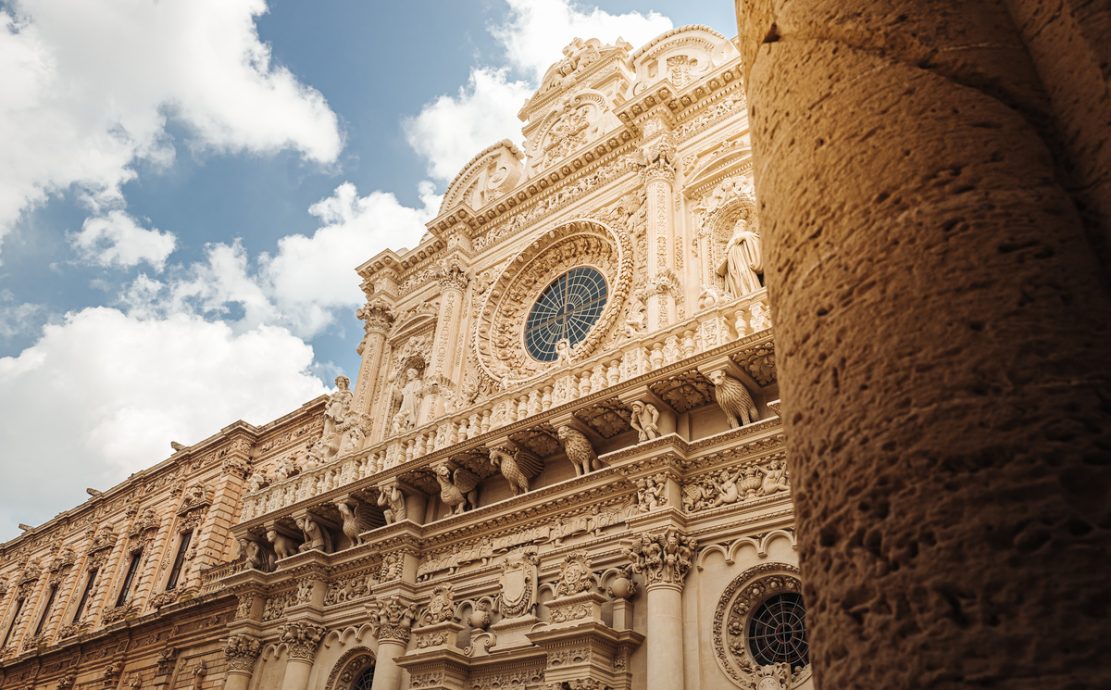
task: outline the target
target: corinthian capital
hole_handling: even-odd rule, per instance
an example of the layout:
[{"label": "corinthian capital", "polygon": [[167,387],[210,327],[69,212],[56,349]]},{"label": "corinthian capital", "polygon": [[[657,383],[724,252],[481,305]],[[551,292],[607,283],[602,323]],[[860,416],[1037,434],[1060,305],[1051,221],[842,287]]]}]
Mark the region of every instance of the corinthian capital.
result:
[{"label": "corinthian capital", "polygon": [[235,634],[229,638],[224,650],[229,671],[243,671],[250,673],[261,650],[261,641],[248,635],[242,634]]},{"label": "corinthian capital", "polygon": [[377,637],[379,641],[390,640],[407,643],[410,638],[412,625],[416,615],[416,604],[403,602],[396,595],[383,600],[376,600],[368,604],[368,611],[371,617],[378,625]]},{"label": "corinthian capital", "polygon": [[660,585],[666,585],[682,587],[685,577],[693,562],[696,543],[695,539],[684,535],[678,529],[669,528],[660,533],[643,533],[629,546],[625,549],[626,556],[630,559],[634,572],[643,574],[648,588]]},{"label": "corinthian capital", "polygon": [[469,277],[465,268],[457,262],[453,260],[449,262],[444,262],[437,266],[435,275],[442,289],[453,289],[461,292],[465,289],[469,281]]},{"label": "corinthian capital", "polygon": [[288,646],[290,659],[297,659],[311,662],[326,631],[324,627],[310,623],[301,621],[287,623],[282,630],[280,641]]},{"label": "corinthian capital", "polygon": [[363,320],[366,333],[387,333],[395,321],[395,317],[387,303],[380,299],[374,299],[361,307],[356,313],[357,317]]}]

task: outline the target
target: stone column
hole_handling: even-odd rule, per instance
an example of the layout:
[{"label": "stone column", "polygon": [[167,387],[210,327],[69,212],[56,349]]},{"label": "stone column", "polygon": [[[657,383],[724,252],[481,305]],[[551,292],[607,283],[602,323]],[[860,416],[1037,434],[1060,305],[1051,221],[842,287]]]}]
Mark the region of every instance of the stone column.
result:
[{"label": "stone column", "polygon": [[229,638],[224,650],[227,663],[227,670],[223,688],[227,690],[247,690],[256,662],[261,650],[261,641],[247,634],[237,633]]},{"label": "stone column", "polygon": [[280,690],[307,690],[310,675],[318,647],[326,631],[322,626],[302,621],[289,622],[284,626],[280,639],[288,648],[288,659]]},{"label": "stone column", "polygon": [[387,303],[379,298],[366,304],[358,310],[357,315],[364,323],[364,338],[357,348],[357,353],[361,355],[361,363],[354,395],[354,410],[368,415],[371,402],[374,400],[377,388],[376,383],[383,375],[381,368],[386,345],[386,338],[395,320],[394,316]]},{"label": "stone column", "polygon": [[675,528],[668,528],[658,533],[643,533],[626,553],[632,562],[633,571],[645,577],[646,611],[647,678],[652,679],[652,690],[681,690],[685,687],[682,594],[685,577],[693,562],[695,541]]},{"label": "stone column", "polygon": [[401,601],[398,597],[394,596],[384,600],[371,602],[368,606],[368,612],[378,626],[377,634],[378,646],[372,690],[401,690],[403,669],[397,664],[397,658],[403,655],[406,651],[411,634],[411,629],[416,613],[415,605]]},{"label": "stone column", "polygon": [[466,270],[453,260],[438,267],[437,277],[440,288],[440,301],[430,361],[424,375],[425,385],[439,387],[440,395],[425,396],[420,418],[416,422],[423,423],[443,412],[445,391],[454,391],[454,379],[458,356],[465,351],[460,345],[462,309],[467,285],[469,280]]},{"label": "stone column", "polygon": [[[1108,345],[1111,310],[1103,276],[1072,199],[1055,171],[1052,147],[1036,128],[1048,118],[1045,92],[1004,2],[738,0],[740,46],[746,74],[760,220],[764,234],[788,454],[795,483],[796,523],[817,687],[917,688],[975,685],[1014,688],[1111,686],[1103,610],[1109,545],[1107,487],[1111,485]],[[1077,3],[1030,2],[1045,9],[1047,22]]]},{"label": "stone column", "polygon": [[644,124],[645,137],[652,140],[643,147],[644,166],[641,171],[646,191],[647,292],[647,327],[650,332],[663,328],[678,320],[676,297],[680,290],[675,269],[674,232],[675,221],[674,204],[674,183],[676,172],[673,160],[675,146],[665,125],[656,118]]}]

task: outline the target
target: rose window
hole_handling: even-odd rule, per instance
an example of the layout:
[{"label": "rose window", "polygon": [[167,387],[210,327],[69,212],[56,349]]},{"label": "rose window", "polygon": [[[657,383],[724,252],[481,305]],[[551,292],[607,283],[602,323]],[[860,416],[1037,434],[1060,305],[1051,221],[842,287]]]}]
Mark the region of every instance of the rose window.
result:
[{"label": "rose window", "polygon": [[758,664],[765,665],[786,663],[794,667],[805,667],[808,663],[808,647],[805,622],[805,610],[801,595],[795,592],[775,594],[763,602],[751,616],[748,626],[748,640],[750,651]]},{"label": "rose window", "polygon": [[608,295],[606,280],[600,271],[592,267],[580,266],[560,275],[543,290],[531,309],[525,323],[524,334],[526,349],[534,359],[544,362],[556,361],[559,356],[559,342],[564,341],[572,347],[583,341],[602,314]]}]

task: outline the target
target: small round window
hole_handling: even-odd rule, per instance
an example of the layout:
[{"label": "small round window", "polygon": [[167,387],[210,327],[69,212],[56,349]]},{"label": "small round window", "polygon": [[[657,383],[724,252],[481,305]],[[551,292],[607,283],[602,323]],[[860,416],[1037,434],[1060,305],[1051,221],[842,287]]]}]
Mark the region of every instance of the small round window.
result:
[{"label": "small round window", "polygon": [[558,277],[544,289],[530,311],[525,326],[524,337],[527,350],[532,357],[543,362],[550,362],[559,359],[558,343],[565,340],[570,347],[582,342],[602,314],[608,295],[607,283],[602,273],[593,267],[579,266]]},{"label": "small round window", "polygon": [[808,665],[808,646],[805,621],[805,609],[801,595],[796,592],[787,592],[774,595],[762,602],[750,618],[748,626],[748,640],[750,652],[757,663],[763,665],[786,663],[795,669]]},{"label": "small round window", "polygon": [[374,667],[372,666],[361,673],[352,686],[352,690],[370,690],[373,684],[374,672]]}]

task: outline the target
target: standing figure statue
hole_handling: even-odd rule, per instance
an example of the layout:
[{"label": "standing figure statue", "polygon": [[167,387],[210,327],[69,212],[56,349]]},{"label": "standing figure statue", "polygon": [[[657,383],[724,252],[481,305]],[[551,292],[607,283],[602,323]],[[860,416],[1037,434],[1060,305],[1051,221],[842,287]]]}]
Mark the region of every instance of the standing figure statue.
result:
[{"label": "standing figure statue", "polygon": [[348,416],[353,398],[353,394],[349,389],[350,380],[345,376],[341,375],[334,380],[338,390],[329,397],[324,412],[324,424],[322,438],[331,439],[337,436],[340,428]]},{"label": "standing figure statue", "polygon": [[759,276],[763,274],[761,243],[759,233],[749,229],[751,211],[742,215],[737,221],[732,234],[725,247],[724,258],[716,273],[724,278],[726,291],[731,297],[740,297],[760,289],[761,285]]},{"label": "standing figure statue", "polygon": [[398,406],[394,414],[392,432],[397,433],[402,432],[416,424],[420,405],[424,391],[424,385],[420,377],[420,373],[415,367],[410,367],[406,371],[404,384],[393,394],[394,401]]},{"label": "standing figure statue", "polygon": [[632,401],[630,405],[631,413],[630,424],[638,434],[638,442],[648,441],[657,438],[660,434],[658,426],[659,411],[653,404],[640,401]]}]

